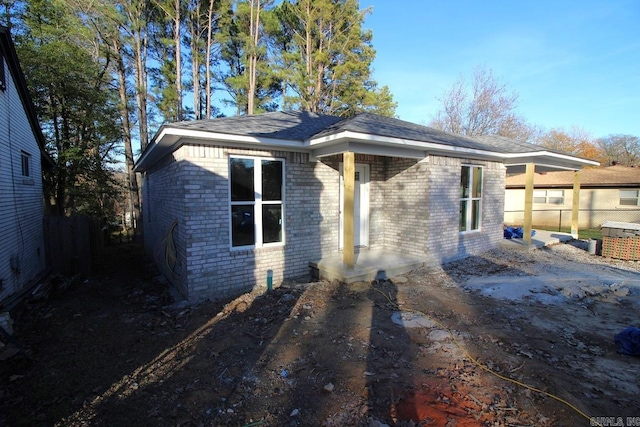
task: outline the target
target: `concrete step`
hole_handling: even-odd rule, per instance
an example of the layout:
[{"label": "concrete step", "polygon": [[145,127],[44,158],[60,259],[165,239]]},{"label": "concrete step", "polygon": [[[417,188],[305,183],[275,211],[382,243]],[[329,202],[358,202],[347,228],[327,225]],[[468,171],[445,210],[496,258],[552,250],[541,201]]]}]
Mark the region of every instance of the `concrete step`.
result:
[{"label": "concrete step", "polygon": [[356,255],[356,262],[353,269],[348,269],[344,266],[341,254],[324,258],[318,261],[312,261],[309,263],[313,276],[319,279],[332,280],[338,280],[345,283],[352,283],[360,281],[370,281],[390,278],[410,272],[423,266],[424,261],[416,257],[405,255],[390,251],[382,250],[377,250],[373,251],[362,251]]}]

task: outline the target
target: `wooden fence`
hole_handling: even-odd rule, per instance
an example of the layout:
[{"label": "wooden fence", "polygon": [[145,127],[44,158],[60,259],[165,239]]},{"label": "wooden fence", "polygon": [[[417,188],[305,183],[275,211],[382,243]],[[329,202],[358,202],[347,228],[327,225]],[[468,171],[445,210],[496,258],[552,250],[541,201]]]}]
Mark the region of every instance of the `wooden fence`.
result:
[{"label": "wooden fence", "polygon": [[62,217],[54,216],[45,216],[44,224],[47,264],[53,272],[67,275],[76,274],[90,275],[92,268],[92,260],[101,254],[104,247],[104,235],[100,221],[94,218],[83,216]]}]

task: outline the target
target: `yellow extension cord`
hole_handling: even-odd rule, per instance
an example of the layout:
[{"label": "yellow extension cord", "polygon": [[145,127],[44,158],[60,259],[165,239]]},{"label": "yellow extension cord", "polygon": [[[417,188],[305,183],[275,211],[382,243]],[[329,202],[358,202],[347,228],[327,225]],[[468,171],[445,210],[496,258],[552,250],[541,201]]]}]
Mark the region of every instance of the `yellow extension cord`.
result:
[{"label": "yellow extension cord", "polygon": [[592,425],[603,427],[597,420],[589,416],[568,401],[545,391],[516,380],[508,377],[497,372],[482,364],[467,351],[459,342],[450,330],[440,322],[427,314],[418,310],[409,308],[400,308],[399,304],[395,302],[385,293],[371,284],[372,289],[384,296],[386,300],[394,306],[398,310],[413,312],[424,316],[433,322],[449,334],[455,344],[464,354],[470,361],[483,370],[503,380],[517,385],[537,393],[539,393],[551,398],[567,406],[582,416],[590,421]]}]

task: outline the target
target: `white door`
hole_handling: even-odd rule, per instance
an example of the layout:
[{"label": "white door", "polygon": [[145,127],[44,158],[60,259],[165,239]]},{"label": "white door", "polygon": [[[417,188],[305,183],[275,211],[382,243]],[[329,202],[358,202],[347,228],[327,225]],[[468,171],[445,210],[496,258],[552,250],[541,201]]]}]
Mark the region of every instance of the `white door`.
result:
[{"label": "white door", "polygon": [[[368,164],[355,164],[355,171],[354,202],[354,246],[368,246],[369,242],[369,178],[370,168]],[[340,167],[340,233],[339,240],[341,249],[343,246],[343,214],[344,192],[343,165],[341,162]]]}]

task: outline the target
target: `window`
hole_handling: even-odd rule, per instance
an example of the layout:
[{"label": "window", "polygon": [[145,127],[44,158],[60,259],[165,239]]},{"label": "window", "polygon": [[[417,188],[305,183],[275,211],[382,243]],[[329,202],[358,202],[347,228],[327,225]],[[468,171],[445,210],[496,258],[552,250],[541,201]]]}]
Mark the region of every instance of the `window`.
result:
[{"label": "window", "polygon": [[30,167],[29,169],[30,163],[30,156],[29,154],[25,152],[21,152],[21,173],[23,177],[29,177],[30,175]]},{"label": "window", "polygon": [[625,206],[638,206],[639,196],[639,190],[619,190],[619,204]]},{"label": "window", "polygon": [[542,204],[553,204],[560,205],[564,204],[564,190],[534,190],[533,195],[533,203]]},{"label": "window", "polygon": [[468,231],[479,230],[481,226],[482,198],[482,168],[475,166],[462,166],[460,185],[460,216],[459,231],[464,232]]},{"label": "window", "polygon": [[230,203],[232,247],[260,246],[283,242],[283,181],[284,164],[283,160],[241,157],[231,157],[230,162],[230,187],[231,199]]}]

